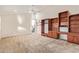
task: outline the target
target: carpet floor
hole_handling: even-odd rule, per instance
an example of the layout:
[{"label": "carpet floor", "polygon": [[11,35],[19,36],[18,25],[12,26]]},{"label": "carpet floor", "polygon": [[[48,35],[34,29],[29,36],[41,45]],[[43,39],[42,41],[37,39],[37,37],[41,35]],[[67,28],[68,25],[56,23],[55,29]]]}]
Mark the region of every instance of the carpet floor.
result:
[{"label": "carpet floor", "polygon": [[9,37],[1,38],[0,43],[0,52],[3,53],[79,53],[79,45],[67,42],[68,41],[65,41],[57,39],[50,38],[46,37],[36,34],[32,34],[30,35],[25,35],[17,36]]}]

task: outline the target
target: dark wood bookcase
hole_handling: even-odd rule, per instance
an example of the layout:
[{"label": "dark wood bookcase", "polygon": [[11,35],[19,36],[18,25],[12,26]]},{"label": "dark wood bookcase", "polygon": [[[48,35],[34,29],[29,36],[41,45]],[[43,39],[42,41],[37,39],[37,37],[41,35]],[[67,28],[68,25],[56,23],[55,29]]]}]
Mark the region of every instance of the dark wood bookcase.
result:
[{"label": "dark wood bookcase", "polygon": [[54,38],[58,38],[58,31],[59,23],[59,19],[57,18],[51,18],[49,21],[49,27],[48,36]]},{"label": "dark wood bookcase", "polygon": [[[48,27],[48,20],[50,19],[43,19],[41,22],[41,35],[46,36],[48,36],[48,32],[45,32],[45,25],[47,24]],[[48,29],[48,28],[47,27],[47,29]]]},{"label": "dark wood bookcase", "polygon": [[[67,36],[69,29],[69,11],[63,11],[65,12],[61,12],[58,14],[59,20],[59,38],[63,35]],[[66,38],[66,40],[67,40],[67,39]]]},{"label": "dark wood bookcase", "polygon": [[[52,38],[59,38],[59,39],[64,39],[64,40],[67,40],[68,42],[76,43],[79,44],[79,14],[70,15],[69,11],[60,12],[60,13],[58,13],[58,18],[49,18],[49,19],[44,19],[41,21],[41,33],[42,35],[47,36]],[[45,28],[45,24],[48,24],[46,26],[48,26],[48,28]],[[45,29],[48,29],[48,32],[45,32]],[[63,36],[64,38],[62,38]],[[48,21],[45,21],[48,20]],[[66,38],[66,39],[65,39]]]},{"label": "dark wood bookcase", "polygon": [[69,30],[68,41],[71,42],[79,44],[79,14],[74,14],[76,15],[70,15],[69,18]]},{"label": "dark wood bookcase", "polygon": [[63,11],[65,12],[60,12],[59,15],[59,27],[68,27],[69,29],[69,11]]}]

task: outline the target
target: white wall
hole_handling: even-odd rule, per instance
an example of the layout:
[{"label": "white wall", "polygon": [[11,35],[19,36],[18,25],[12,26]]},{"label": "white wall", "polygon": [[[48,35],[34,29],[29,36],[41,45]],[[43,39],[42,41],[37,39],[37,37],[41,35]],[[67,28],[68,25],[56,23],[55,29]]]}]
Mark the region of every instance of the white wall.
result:
[{"label": "white wall", "polygon": [[66,10],[70,11],[71,14],[79,13],[79,7],[78,9],[79,5],[47,5],[41,6],[43,5],[39,6],[36,6],[36,8],[40,11],[41,15],[39,16],[43,16],[40,18],[44,19],[42,18],[48,18],[57,17],[59,12],[66,11]]},{"label": "white wall", "polygon": [[0,39],[1,37],[1,16],[0,18]]},{"label": "white wall", "polygon": [[1,28],[2,32],[1,30],[2,33],[0,34],[4,37],[5,36],[11,36],[16,35],[27,34],[31,33],[31,28],[30,30],[31,24],[31,15],[29,14],[12,14],[10,15],[5,15],[1,16]]}]

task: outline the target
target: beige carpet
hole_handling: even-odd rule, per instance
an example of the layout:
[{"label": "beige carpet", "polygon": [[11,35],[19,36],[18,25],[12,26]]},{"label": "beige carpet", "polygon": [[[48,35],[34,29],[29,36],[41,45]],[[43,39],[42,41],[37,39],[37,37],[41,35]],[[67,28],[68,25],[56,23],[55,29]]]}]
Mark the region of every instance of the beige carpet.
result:
[{"label": "beige carpet", "polygon": [[11,37],[3,38],[0,40],[0,52],[4,53],[5,52],[10,53],[8,52],[12,53],[10,52],[20,53],[24,52],[33,53],[61,53],[59,52],[64,53],[69,53],[70,52],[75,53],[79,53],[79,45],[67,42],[62,40],[50,38],[35,34],[30,34],[32,35],[24,35]]}]

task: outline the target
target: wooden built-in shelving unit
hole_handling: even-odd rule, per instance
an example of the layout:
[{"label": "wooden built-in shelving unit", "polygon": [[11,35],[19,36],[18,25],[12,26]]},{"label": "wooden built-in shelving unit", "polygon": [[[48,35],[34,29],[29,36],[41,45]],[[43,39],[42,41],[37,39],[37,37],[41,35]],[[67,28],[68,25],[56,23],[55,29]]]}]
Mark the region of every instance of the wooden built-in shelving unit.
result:
[{"label": "wooden built-in shelving unit", "polygon": [[[41,34],[48,37],[51,37],[52,38],[64,39],[64,40],[67,40],[68,42],[76,43],[79,44],[79,14],[70,15],[69,11],[60,12],[60,13],[58,13],[58,17],[57,18],[49,18],[49,19],[44,19],[41,21]],[[47,24],[48,27],[48,30],[47,33],[45,32],[45,24]],[[48,20],[47,22],[46,20]],[[45,21],[46,21],[46,22]]]},{"label": "wooden built-in shelving unit", "polygon": [[73,14],[75,15],[70,15],[69,20],[69,30],[68,41],[71,42],[79,44],[79,14]]},{"label": "wooden built-in shelving unit", "polygon": [[67,37],[69,29],[69,11],[63,11],[65,12],[61,12],[58,14],[59,20],[59,38],[62,39],[67,40]]}]

